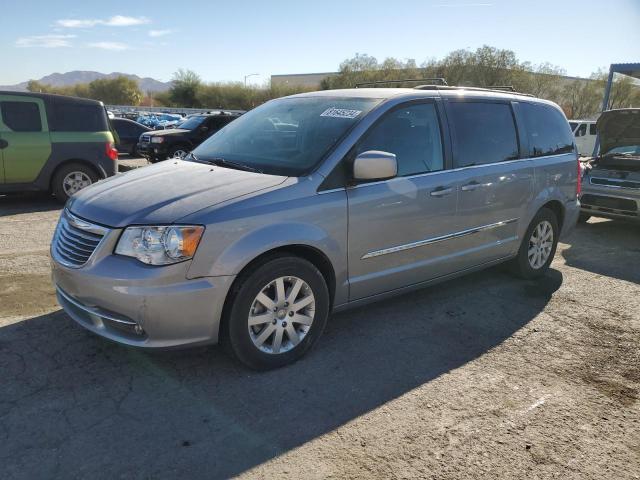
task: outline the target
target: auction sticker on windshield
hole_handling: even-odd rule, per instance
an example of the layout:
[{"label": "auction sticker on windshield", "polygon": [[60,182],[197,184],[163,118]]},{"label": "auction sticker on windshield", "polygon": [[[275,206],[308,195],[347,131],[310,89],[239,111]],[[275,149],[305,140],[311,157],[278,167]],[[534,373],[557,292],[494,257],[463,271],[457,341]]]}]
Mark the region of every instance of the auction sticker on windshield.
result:
[{"label": "auction sticker on windshield", "polygon": [[357,110],[346,109],[334,108],[329,108],[323,112],[320,116],[323,117],[346,118],[351,119],[356,118],[363,111]]}]

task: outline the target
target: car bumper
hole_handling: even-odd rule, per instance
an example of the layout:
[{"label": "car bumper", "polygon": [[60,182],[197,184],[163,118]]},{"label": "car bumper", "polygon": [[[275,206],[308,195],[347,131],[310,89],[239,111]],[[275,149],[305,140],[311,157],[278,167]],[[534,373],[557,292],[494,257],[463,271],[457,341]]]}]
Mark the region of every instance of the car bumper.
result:
[{"label": "car bumper", "polygon": [[78,269],[65,267],[52,259],[52,274],[59,304],[70,317],[85,328],[101,336],[126,345],[151,348],[168,348],[216,343],[224,300],[234,277],[213,277],[188,280],[186,274],[190,262],[160,267],[150,267],[130,258],[113,255],[107,255],[91,264]]},{"label": "car bumper", "polygon": [[142,156],[147,157],[157,157],[161,158],[167,156],[167,147],[163,144],[158,144],[148,143],[137,143],[137,150]]},{"label": "car bumper", "polygon": [[630,221],[640,222],[640,191],[636,189],[630,189],[618,188],[589,184],[583,187],[581,198],[581,213],[594,216],[615,219],[622,219]]},{"label": "car bumper", "polygon": [[561,226],[560,236],[559,239],[562,240],[568,237],[573,231],[577,223],[580,212],[580,204],[578,200],[573,200],[565,204],[565,208],[563,222]]}]

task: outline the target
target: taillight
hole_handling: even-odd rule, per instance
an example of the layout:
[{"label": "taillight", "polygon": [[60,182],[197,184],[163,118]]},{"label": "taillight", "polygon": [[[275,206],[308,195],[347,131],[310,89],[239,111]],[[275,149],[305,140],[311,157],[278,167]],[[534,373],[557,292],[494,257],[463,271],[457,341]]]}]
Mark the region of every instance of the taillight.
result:
[{"label": "taillight", "polygon": [[582,180],[582,164],[579,158],[578,157],[577,166],[577,175],[576,192],[576,196],[579,196],[581,192]]},{"label": "taillight", "polygon": [[113,143],[109,142],[107,142],[105,148],[106,146],[106,155],[112,160],[116,161],[118,158],[118,152]]}]

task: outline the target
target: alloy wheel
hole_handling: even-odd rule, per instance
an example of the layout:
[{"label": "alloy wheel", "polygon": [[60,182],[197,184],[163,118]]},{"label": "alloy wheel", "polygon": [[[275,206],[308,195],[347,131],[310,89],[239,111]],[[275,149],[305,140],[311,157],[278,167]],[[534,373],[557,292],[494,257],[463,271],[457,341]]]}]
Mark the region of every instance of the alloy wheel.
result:
[{"label": "alloy wheel", "polygon": [[92,184],[92,180],[86,173],[79,171],[74,171],[76,172],[71,172],[64,177],[63,182],[63,189],[65,193],[69,197],[76,193],[82,189]]},{"label": "alloy wheel", "polygon": [[263,287],[253,301],[248,315],[248,326],[250,337],[255,347],[263,352],[271,354],[278,354],[288,352],[297,346],[309,332],[315,316],[315,298],[311,287],[300,278],[291,276],[277,278]]},{"label": "alloy wheel", "polygon": [[543,220],[535,227],[529,240],[528,256],[528,260],[531,267],[536,270],[544,266],[550,257],[553,246],[553,228],[550,222],[546,220]]}]

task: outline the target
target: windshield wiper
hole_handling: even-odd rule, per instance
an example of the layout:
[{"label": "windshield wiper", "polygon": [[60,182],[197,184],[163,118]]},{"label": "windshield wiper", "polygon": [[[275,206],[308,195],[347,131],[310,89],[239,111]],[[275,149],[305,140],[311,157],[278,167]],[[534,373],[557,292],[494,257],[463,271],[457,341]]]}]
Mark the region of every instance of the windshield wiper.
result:
[{"label": "windshield wiper", "polygon": [[229,168],[257,173],[263,173],[262,171],[256,168],[246,164],[225,159],[221,157],[215,157],[211,158],[203,159],[202,161],[216,165]]}]

